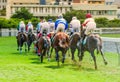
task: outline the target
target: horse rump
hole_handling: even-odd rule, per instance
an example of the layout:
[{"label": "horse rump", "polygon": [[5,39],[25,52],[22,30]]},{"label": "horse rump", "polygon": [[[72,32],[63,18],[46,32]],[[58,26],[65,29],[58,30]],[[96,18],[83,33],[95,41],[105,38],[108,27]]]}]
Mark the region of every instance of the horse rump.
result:
[{"label": "horse rump", "polygon": [[69,36],[65,33],[63,32],[59,32],[54,36],[53,47],[55,50],[56,56],[56,60],[58,63],[58,67],[59,65],[59,56],[58,52],[61,51],[62,53],[62,63],[64,63],[65,57],[65,55],[69,47],[69,42],[70,44],[69,40]]},{"label": "horse rump", "polygon": [[41,36],[37,42],[36,45],[37,49],[37,53],[39,57],[40,55],[41,64],[43,61],[43,56],[45,56],[47,52],[48,59],[48,61],[50,57],[49,52],[51,44],[50,39],[46,36]]}]

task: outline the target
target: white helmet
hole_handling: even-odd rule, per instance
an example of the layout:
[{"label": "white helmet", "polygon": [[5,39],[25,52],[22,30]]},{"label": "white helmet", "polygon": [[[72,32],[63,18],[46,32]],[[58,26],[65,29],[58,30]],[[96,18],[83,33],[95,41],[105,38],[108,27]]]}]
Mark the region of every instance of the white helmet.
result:
[{"label": "white helmet", "polygon": [[29,21],[28,24],[31,24],[31,21]]},{"label": "white helmet", "polygon": [[46,22],[46,19],[43,19],[43,22]]},{"label": "white helmet", "polygon": [[76,20],[78,18],[74,16],[73,18],[72,16],[72,20]]}]

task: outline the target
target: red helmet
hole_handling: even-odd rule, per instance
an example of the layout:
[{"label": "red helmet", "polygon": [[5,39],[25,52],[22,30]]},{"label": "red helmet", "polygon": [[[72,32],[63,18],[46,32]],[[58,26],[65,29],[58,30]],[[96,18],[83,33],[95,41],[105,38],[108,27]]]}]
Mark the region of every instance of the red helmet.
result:
[{"label": "red helmet", "polygon": [[93,16],[89,13],[87,13],[86,16],[86,18],[91,18]]}]

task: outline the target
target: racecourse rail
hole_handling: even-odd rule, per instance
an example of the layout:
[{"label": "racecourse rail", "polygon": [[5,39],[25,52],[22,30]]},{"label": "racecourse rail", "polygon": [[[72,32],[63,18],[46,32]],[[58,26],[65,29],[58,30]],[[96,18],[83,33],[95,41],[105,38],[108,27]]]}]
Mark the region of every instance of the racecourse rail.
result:
[{"label": "racecourse rail", "polygon": [[[119,34],[120,32],[120,28],[112,27],[114,28],[96,28],[94,32],[94,33],[101,34]],[[16,36],[18,31],[16,30],[18,29],[12,28],[8,29],[0,29],[0,36]],[[33,31],[36,33],[36,30]]]}]

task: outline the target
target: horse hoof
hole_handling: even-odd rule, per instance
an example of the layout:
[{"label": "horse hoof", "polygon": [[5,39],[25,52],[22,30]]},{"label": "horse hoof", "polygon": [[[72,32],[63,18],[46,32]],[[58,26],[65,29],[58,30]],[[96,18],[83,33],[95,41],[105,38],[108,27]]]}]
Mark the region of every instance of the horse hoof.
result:
[{"label": "horse hoof", "polygon": [[95,70],[97,70],[97,67],[95,67]]},{"label": "horse hoof", "polygon": [[104,61],[105,65],[109,64],[106,62],[105,62]]}]

